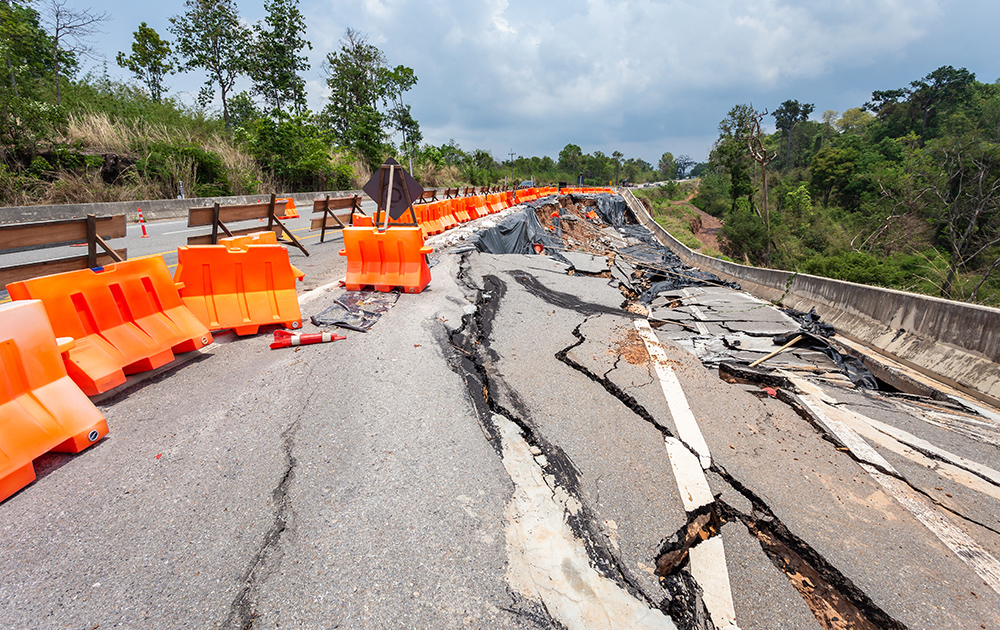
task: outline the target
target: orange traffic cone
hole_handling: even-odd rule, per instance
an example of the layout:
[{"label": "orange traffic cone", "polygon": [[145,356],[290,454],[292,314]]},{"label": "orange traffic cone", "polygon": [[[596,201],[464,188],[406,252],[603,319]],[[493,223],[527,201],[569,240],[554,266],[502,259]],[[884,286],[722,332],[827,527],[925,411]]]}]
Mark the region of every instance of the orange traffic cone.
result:
[{"label": "orange traffic cone", "polygon": [[346,336],[328,332],[316,333],[294,333],[284,330],[274,330],[274,342],[270,344],[270,348],[273,349],[327,342],[346,339]]},{"label": "orange traffic cone", "polygon": [[140,238],[149,238],[146,230],[145,222],[141,208],[138,208],[138,215],[141,227],[142,234]]}]

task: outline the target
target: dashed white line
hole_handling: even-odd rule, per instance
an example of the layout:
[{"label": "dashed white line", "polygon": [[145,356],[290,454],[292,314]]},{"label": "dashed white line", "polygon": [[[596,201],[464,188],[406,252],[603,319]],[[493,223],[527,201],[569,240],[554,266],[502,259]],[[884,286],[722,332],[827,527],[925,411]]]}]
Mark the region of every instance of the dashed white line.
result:
[{"label": "dashed white line", "polygon": [[[712,465],[710,452],[674,372],[668,364],[665,351],[646,320],[637,320],[634,325],[641,335],[659,379],[678,433],[683,443],[675,438],[665,437],[665,446],[685,511],[689,513],[716,501],[703,471]],[[722,537],[717,535],[694,546],[689,550],[690,570],[692,576],[701,587],[703,601],[717,627],[726,630],[737,630],[735,609]]]},{"label": "dashed white line", "polygon": [[647,320],[636,320],[635,326],[643,340],[657,374],[680,439],[698,454],[702,468],[706,469],[711,466],[711,455],[707,444],[691,411],[681,386],[673,370],[668,364],[666,354],[651,328]]}]

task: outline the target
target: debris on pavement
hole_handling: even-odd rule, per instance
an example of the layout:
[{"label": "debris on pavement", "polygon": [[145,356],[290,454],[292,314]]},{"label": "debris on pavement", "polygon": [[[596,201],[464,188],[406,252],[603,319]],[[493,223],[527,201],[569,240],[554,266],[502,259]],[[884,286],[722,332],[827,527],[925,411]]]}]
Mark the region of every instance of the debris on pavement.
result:
[{"label": "debris on pavement", "polygon": [[348,291],[339,297],[333,299],[333,304],[319,313],[310,317],[312,324],[318,327],[335,326],[359,332],[368,332],[381,316],[395,305],[399,297],[399,291],[383,292],[369,290],[361,291]]}]

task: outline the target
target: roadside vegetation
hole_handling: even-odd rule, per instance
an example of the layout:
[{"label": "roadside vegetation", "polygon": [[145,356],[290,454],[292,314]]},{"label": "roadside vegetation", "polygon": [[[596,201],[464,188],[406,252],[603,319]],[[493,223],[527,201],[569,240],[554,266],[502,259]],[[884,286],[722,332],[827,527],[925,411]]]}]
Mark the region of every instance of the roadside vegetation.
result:
[{"label": "roadside vegetation", "polygon": [[697,179],[679,182],[670,181],[662,185],[648,188],[633,189],[633,194],[646,208],[655,221],[663,227],[688,248],[703,254],[715,257],[722,256],[721,251],[712,244],[715,238],[705,238],[706,229],[703,223],[702,213],[690,202],[697,192]]},{"label": "roadside vegetation", "polygon": [[[557,158],[512,156],[499,162],[485,149],[463,150],[454,140],[437,147],[423,142],[419,123],[413,117],[405,96],[419,81],[414,69],[394,64],[358,30],[346,28],[337,50],[326,57],[322,70],[330,94],[320,111],[308,110],[302,73],[308,69],[305,20],[295,0],[264,0],[265,18],[255,25],[245,22],[234,0],[186,0],[164,34],[142,23],[135,27],[131,48],[115,55],[116,69],[130,73],[128,82],[110,78],[108,69],[80,74],[82,63],[92,56],[92,43],[109,17],[92,9],[75,9],[65,0],[3,0],[0,11],[0,205],[7,206],[177,197],[182,192],[189,197],[359,188],[388,156],[412,167],[415,177],[427,187],[513,185],[527,179],[541,183],[576,182],[580,176],[586,185],[605,185],[613,181],[649,182],[692,166],[694,162],[670,158],[669,172],[618,152],[585,154],[578,145],[568,144]],[[167,90],[170,75],[193,72],[206,78],[196,103],[187,105]]]},{"label": "roadside vegetation", "polygon": [[[842,112],[825,110],[818,121],[811,119],[814,105],[787,100],[770,112],[745,103],[732,108],[723,120],[694,204],[724,221],[721,243],[722,252],[736,261],[1000,307],[1000,84],[979,82],[968,69],[944,66],[902,88],[874,92],[870,101]],[[761,133],[761,123],[773,117],[776,133]]]}]

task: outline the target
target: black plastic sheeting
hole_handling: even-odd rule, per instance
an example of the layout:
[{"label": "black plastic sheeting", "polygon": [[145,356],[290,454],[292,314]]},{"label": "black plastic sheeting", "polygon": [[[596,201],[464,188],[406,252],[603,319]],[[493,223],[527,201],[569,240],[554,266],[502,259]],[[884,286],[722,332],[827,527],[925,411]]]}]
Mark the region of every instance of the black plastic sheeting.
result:
[{"label": "black plastic sheeting", "polygon": [[529,205],[526,209],[519,213],[509,216],[500,222],[496,227],[483,230],[473,235],[469,240],[474,242],[476,249],[481,252],[495,254],[536,254],[534,246],[537,244],[542,246],[546,253],[568,264],[567,260],[558,251],[565,248],[562,240],[554,237],[547,231],[538,219],[533,206]]},{"label": "black plastic sheeting", "polygon": [[345,292],[340,298],[334,298],[334,304],[316,315],[310,317],[310,321],[315,325],[320,327],[335,326],[359,332],[368,332],[381,316],[395,304],[399,297],[399,291],[387,292],[380,292],[369,290]]},{"label": "black plastic sheeting", "polygon": [[857,387],[873,390],[878,390],[879,386],[875,377],[861,361],[854,357],[841,354],[826,340],[835,334],[834,328],[828,324],[822,323],[814,308],[807,313],[785,308],[781,310],[800,323],[801,327],[799,331],[776,336],[772,341],[777,345],[782,346],[800,334],[804,338],[796,344],[822,352],[835,362],[841,370],[851,381]]},{"label": "black plastic sheeting", "polygon": [[[739,290],[741,285],[724,281],[714,274],[684,265],[676,254],[658,242],[646,228],[637,223],[626,202],[620,195],[601,193],[594,195],[571,195],[572,200],[577,204],[583,199],[595,199],[597,213],[604,222],[614,227],[623,237],[633,239],[640,244],[618,248],[618,255],[628,262],[621,271],[629,276],[628,289],[640,292],[640,301],[648,306],[659,293],[687,287],[718,285]],[[544,253],[567,263],[560,251],[566,249],[562,239],[545,229],[535,213],[538,207],[551,204],[551,197],[525,203],[526,209],[503,220],[496,227],[481,231],[469,238],[479,252],[495,254],[535,254],[535,244],[543,245]],[[632,276],[633,269],[638,269],[640,275]]]},{"label": "black plastic sheeting", "polygon": [[[635,223],[634,218],[630,222],[631,213],[623,197],[606,193],[600,193],[596,195],[597,207],[597,214],[608,224],[618,229],[630,223]],[[578,195],[573,195],[574,200]]]}]

